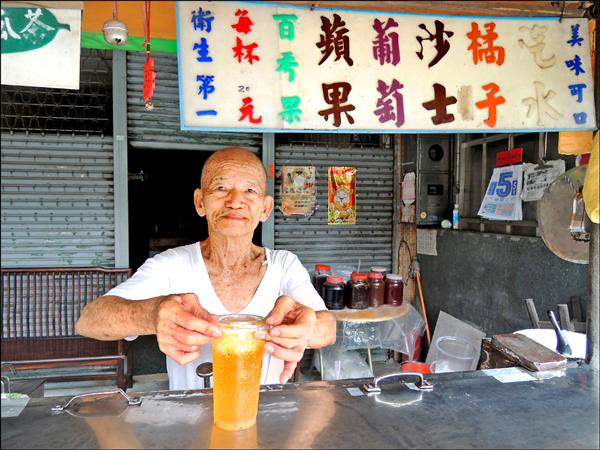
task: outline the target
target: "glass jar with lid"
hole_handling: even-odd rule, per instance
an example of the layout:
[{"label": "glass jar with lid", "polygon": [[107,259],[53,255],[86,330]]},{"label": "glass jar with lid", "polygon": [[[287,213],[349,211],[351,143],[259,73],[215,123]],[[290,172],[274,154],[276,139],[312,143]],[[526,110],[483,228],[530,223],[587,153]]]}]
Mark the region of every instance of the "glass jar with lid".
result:
[{"label": "glass jar with lid", "polygon": [[380,273],[372,273],[374,272],[368,274],[369,290],[369,307],[375,307],[383,305],[385,301],[385,286],[384,275]]},{"label": "glass jar with lid", "polygon": [[352,278],[357,272],[351,272],[349,278],[343,277],[346,279],[344,295],[344,302],[346,307],[350,309],[351,288],[351,284]]},{"label": "glass jar with lid", "polygon": [[344,281],[343,277],[339,276],[329,276],[323,285],[323,297],[326,307],[331,310],[337,310],[344,309]]},{"label": "glass jar with lid", "polygon": [[385,275],[388,271],[387,268],[380,266],[371,266],[370,271],[370,273],[377,273]]},{"label": "glass jar with lid", "polygon": [[352,309],[366,309],[369,305],[369,287],[367,274],[363,273],[353,272],[349,283],[349,296],[348,307]]},{"label": "glass jar with lid", "polygon": [[396,306],[400,306],[403,301],[403,290],[404,286],[402,276],[398,274],[391,273],[386,275],[385,280],[385,303]]},{"label": "glass jar with lid", "polygon": [[313,284],[315,288],[321,297],[324,298],[323,286],[327,279],[327,277],[331,276],[331,266],[324,264],[315,264],[315,268],[313,274]]}]

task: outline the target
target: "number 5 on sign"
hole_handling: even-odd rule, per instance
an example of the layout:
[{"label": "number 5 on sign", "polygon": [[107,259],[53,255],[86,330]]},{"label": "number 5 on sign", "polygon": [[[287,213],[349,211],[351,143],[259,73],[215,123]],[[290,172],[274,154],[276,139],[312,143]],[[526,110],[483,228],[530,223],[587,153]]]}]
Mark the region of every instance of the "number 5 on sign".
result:
[{"label": "number 5 on sign", "polygon": [[522,184],[523,165],[517,165],[495,168],[494,170],[484,198],[478,213],[481,217],[494,220],[522,220],[522,206],[520,196]]}]

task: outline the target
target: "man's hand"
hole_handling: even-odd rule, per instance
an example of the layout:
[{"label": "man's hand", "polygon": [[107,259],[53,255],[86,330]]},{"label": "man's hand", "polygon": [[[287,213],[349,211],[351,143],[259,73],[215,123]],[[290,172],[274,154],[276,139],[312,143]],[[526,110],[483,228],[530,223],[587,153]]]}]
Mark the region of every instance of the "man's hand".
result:
[{"label": "man's hand", "polygon": [[287,296],[281,296],[277,300],[273,309],[265,319],[266,324],[274,326],[267,332],[257,332],[257,337],[266,341],[265,348],[266,352],[284,361],[284,369],[280,376],[280,383],[285,383],[293,374],[298,362],[301,360],[308,343],[312,336],[317,321],[316,312]]},{"label": "man's hand", "polygon": [[209,313],[200,306],[197,296],[192,293],[165,296],[157,301],[154,314],[155,320],[156,336],[160,350],[180,364],[184,365],[194,360],[200,356],[201,346],[206,345],[212,337],[219,338],[223,335],[218,327],[213,324],[217,321],[218,316]]}]

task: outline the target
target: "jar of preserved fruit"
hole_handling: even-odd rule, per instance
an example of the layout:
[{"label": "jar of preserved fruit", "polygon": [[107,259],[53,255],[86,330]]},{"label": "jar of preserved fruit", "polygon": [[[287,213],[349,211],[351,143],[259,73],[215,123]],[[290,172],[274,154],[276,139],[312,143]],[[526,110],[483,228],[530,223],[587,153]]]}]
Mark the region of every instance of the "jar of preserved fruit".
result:
[{"label": "jar of preserved fruit", "polygon": [[327,277],[331,276],[331,266],[324,264],[315,264],[315,269],[313,275],[313,284],[315,288],[321,297],[324,299],[323,286],[327,279]]},{"label": "jar of preserved fruit", "polygon": [[379,273],[385,275],[387,271],[388,270],[384,267],[380,266],[371,266],[370,271],[370,273]]},{"label": "jar of preserved fruit", "polygon": [[403,301],[403,290],[404,286],[403,281],[401,275],[391,273],[386,275],[385,282],[385,303],[396,306],[400,306]]},{"label": "jar of preserved fruit", "polygon": [[329,276],[323,285],[323,297],[326,307],[331,310],[337,310],[344,309],[344,281],[343,277],[335,276]]},{"label": "jar of preserved fruit", "polygon": [[375,307],[383,305],[385,301],[385,286],[384,275],[380,273],[372,273],[374,272],[368,274],[369,288],[369,307]]},{"label": "jar of preserved fruit", "polygon": [[359,272],[351,272],[350,276],[346,281],[345,285],[344,298],[344,303],[346,308],[350,308],[351,290],[352,285],[351,280],[352,282],[352,277]]},{"label": "jar of preserved fruit", "polygon": [[349,284],[349,298],[348,307],[354,309],[366,309],[369,305],[369,287],[367,274],[362,273],[352,272]]}]

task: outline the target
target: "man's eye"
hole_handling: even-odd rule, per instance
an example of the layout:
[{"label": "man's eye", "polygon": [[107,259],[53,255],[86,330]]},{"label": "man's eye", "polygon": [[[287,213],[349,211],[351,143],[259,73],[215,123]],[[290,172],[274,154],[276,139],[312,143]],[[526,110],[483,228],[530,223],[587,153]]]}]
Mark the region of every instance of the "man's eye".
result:
[{"label": "man's eye", "polygon": [[257,191],[256,190],[252,188],[248,188],[247,191],[247,192],[252,193],[257,193]]},{"label": "man's eye", "polygon": [[218,191],[224,191],[226,190],[225,186],[219,185],[220,186],[216,186],[214,189]]}]

